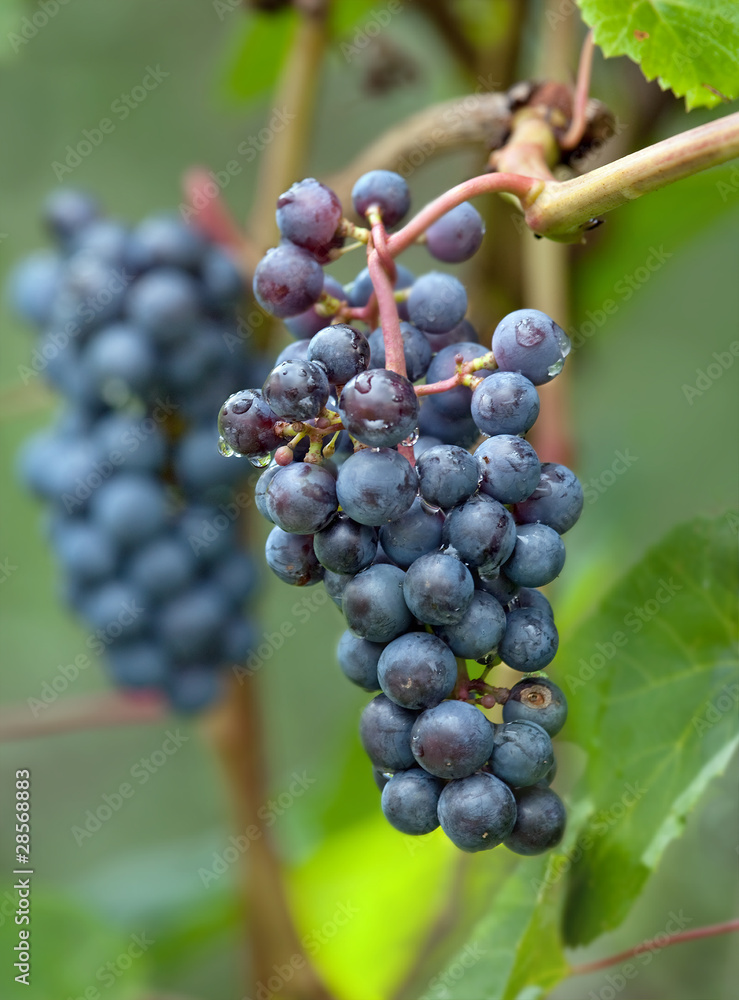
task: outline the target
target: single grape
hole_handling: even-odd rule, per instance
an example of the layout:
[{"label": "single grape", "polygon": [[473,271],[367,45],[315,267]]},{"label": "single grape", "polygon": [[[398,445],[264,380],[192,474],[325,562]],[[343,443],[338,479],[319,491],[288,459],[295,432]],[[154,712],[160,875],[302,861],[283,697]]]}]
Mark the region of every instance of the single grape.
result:
[{"label": "single grape", "polygon": [[537,723],[553,738],[564,726],[568,711],[566,698],[562,690],[548,678],[540,677],[531,677],[519,681],[510,691],[509,697],[503,707],[503,721],[508,722],[525,720]]},{"label": "single grape", "polygon": [[533,588],[545,585],[555,579],[561,571],[565,561],[565,547],[559,534],[553,529],[541,523],[518,525],[516,542],[513,552],[503,567],[508,578],[521,586]]},{"label": "single grape", "polygon": [[497,651],[502,659],[510,668],[524,672],[543,670],[554,658],[557,651],[559,639],[557,630],[551,617],[544,612],[535,608],[520,608],[512,610],[508,615],[505,634]]},{"label": "single grape", "polygon": [[122,385],[129,392],[144,394],[154,382],[159,361],[153,346],[143,332],[126,324],[116,324],[99,330],[83,350],[81,363],[88,371],[98,391],[104,393],[109,386]]},{"label": "single grape", "polygon": [[472,600],[464,615],[457,623],[434,627],[434,633],[446,642],[454,655],[466,659],[481,660],[491,657],[496,651],[504,633],[506,625],[505,611],[495,597],[480,590],[475,590]]},{"label": "single grape", "polygon": [[163,266],[192,271],[197,271],[202,261],[206,245],[204,237],[193,227],[184,222],[179,216],[166,214],[148,217],[133,230],[127,249],[127,265],[137,271]]},{"label": "single grape", "polygon": [[485,225],[481,215],[469,202],[462,202],[429,226],[426,232],[426,247],[434,258],[447,263],[460,263],[472,257],[480,247],[485,231]]},{"label": "single grape", "polygon": [[548,788],[533,786],[514,790],[517,810],[516,822],[511,832],[502,842],[508,849],[520,855],[529,856],[543,853],[555,847],[562,839],[566,823],[566,812],[563,802],[555,792]]},{"label": "single grape", "polygon": [[193,581],[197,570],[196,559],[191,549],[182,538],[172,535],[162,535],[155,538],[134,553],[128,568],[130,579],[138,587],[147,603],[154,603],[172,597],[181,592]]},{"label": "single grape", "polygon": [[473,391],[471,402],[471,415],[479,430],[488,435],[509,434],[515,435],[522,434],[529,430],[536,421],[540,407],[539,397],[534,384],[518,372],[498,371],[491,372]]},{"label": "single grape", "polygon": [[253,280],[253,291],[258,302],[266,311],[280,318],[296,316],[308,310],[319,298],[323,289],[323,270],[313,256],[292,243],[287,242],[267,251],[256,267]]},{"label": "single grape", "polygon": [[328,253],[333,247],[342,245],[343,238],[337,238],[336,233],[343,216],[341,203],[335,193],[329,188],[313,178],[306,178],[294,184],[277,199],[276,221],[282,237],[306,250],[322,263],[328,262]]},{"label": "single grape", "polygon": [[415,560],[406,573],[403,588],[406,603],[414,616],[426,624],[435,625],[453,624],[459,622],[469,608],[474,592],[474,582],[469,571],[463,562],[453,556],[438,552],[432,552],[424,555]]},{"label": "single grape", "polygon": [[[415,382],[426,374],[432,357],[432,350],[426,335],[408,322],[401,322],[400,325],[407,376],[411,382]],[[370,349],[370,369],[384,369],[386,365],[386,356],[383,330],[377,327],[368,338]]]},{"label": "single grape", "polygon": [[464,318],[467,308],[467,296],[465,288],[458,279],[442,272],[430,272],[416,279],[412,287],[408,300],[408,310],[411,323],[421,330],[433,334],[446,333],[459,324]]},{"label": "single grape", "polygon": [[339,411],[344,425],[350,434],[371,447],[391,447],[402,442],[414,432],[417,424],[419,405],[411,381],[395,372],[385,369],[374,369],[357,374],[343,388],[339,401]]},{"label": "single grape", "polygon": [[430,448],[417,458],[416,469],[419,480],[420,494],[427,503],[445,509],[451,508],[467,499],[477,491],[480,478],[480,470],[476,461],[465,449],[452,445],[439,445]]},{"label": "single grape", "polygon": [[264,384],[263,393],[265,401],[278,416],[288,420],[305,421],[317,417],[328,402],[330,388],[326,372],[320,365],[305,361],[290,360],[282,362],[273,369]]},{"label": "single grape", "polygon": [[222,406],[218,418],[218,428],[221,436],[227,445],[238,454],[249,456],[267,453],[283,443],[283,438],[275,432],[274,425],[279,419],[264,400],[261,390],[251,389],[237,392],[230,396]]},{"label": "single grape", "polygon": [[511,611],[513,607],[526,608],[534,608],[543,612],[549,616],[553,621],[554,617],[551,605],[545,595],[536,589],[528,587],[521,587],[516,594]]},{"label": "single grape", "polygon": [[373,699],[363,710],[360,720],[360,737],[363,748],[375,767],[383,771],[398,771],[407,770],[414,767],[416,763],[410,748],[411,731],[419,713],[402,707],[391,701],[383,693]]},{"label": "single grape", "polygon": [[348,679],[363,689],[371,692],[378,691],[380,687],[377,671],[379,658],[385,648],[385,644],[372,642],[354,635],[349,631],[345,631],[340,638],[337,651],[337,655],[340,668]]},{"label": "single grape", "polygon": [[343,510],[354,520],[362,524],[378,526],[396,519],[410,508],[417,493],[417,478],[414,470],[405,457],[398,452],[385,448],[375,450],[361,450],[350,455],[340,468],[336,486],[337,498]]},{"label": "single grape", "polygon": [[255,504],[260,514],[269,522],[274,523],[267,509],[267,489],[272,479],[281,467],[273,462],[259,477],[254,488],[254,496]]},{"label": "single grape", "polygon": [[100,215],[100,207],[97,201],[87,193],[71,188],[60,188],[52,192],[47,198],[43,207],[43,221],[54,237],[63,243],[69,240]]},{"label": "single grape", "polygon": [[539,724],[526,720],[517,720],[496,726],[494,736],[494,748],[489,766],[492,773],[507,784],[514,787],[520,787],[532,785],[544,777],[552,766],[554,759],[552,744],[549,734]]},{"label": "single grape", "polygon": [[25,258],[13,268],[8,279],[8,290],[12,308],[24,321],[41,329],[51,318],[54,302],[63,277],[63,265],[58,255],[48,251],[40,251]]},{"label": "single grape", "polygon": [[113,644],[108,651],[108,663],[114,683],[124,688],[141,689],[158,689],[164,685],[169,674],[170,662],[161,646],[153,640],[140,639]]},{"label": "single grape", "polygon": [[541,311],[533,309],[521,309],[510,313],[501,320],[493,334],[492,347],[498,366],[502,370],[519,372],[536,385],[544,384],[552,380],[562,369],[565,358],[570,350],[570,341],[566,333],[549,317]]},{"label": "single grape", "polygon": [[133,283],[126,300],[126,312],[132,324],[143,329],[160,345],[177,343],[193,331],[200,317],[201,294],[198,285],[190,275],[173,268],[157,268],[147,273]]},{"label": "single grape", "polygon": [[513,793],[509,787],[491,774],[479,773],[449,783],[442,792],[439,800],[438,813],[440,824],[445,834],[460,849],[470,853],[493,849],[510,836],[516,817],[516,803]]},{"label": "single grape", "polygon": [[223,694],[222,678],[210,665],[187,664],[169,674],[166,686],[166,693],[174,710],[186,714],[190,714],[201,711],[217,701]]},{"label": "single grape", "polygon": [[325,570],[323,577],[323,581],[326,592],[334,604],[343,612],[343,602],[344,592],[348,583],[354,579],[354,574],[341,574],[335,573],[329,570]]},{"label": "single grape", "polygon": [[145,632],[150,622],[149,609],[145,606],[142,594],[132,582],[119,579],[112,579],[86,592],[81,608],[84,617],[93,631],[99,630],[104,634],[96,636],[107,645],[117,640],[125,641],[132,637],[140,635]]},{"label": "single grape", "polygon": [[324,528],[314,535],[314,550],[319,561],[327,569],[338,574],[355,574],[368,567],[376,557],[378,533],[376,528],[358,523],[345,514],[341,512]]},{"label": "single grape", "polygon": [[167,500],[164,487],[154,479],[139,473],[120,473],[102,483],[92,496],[90,503],[92,520],[118,544],[132,546],[140,544],[158,534],[164,527],[167,517]]},{"label": "single grape", "polygon": [[504,504],[510,504],[526,499],[535,490],[540,478],[541,466],[535,450],[526,440],[514,435],[500,434],[483,441],[474,452],[480,475],[480,491]]},{"label": "single grape", "polygon": [[437,809],[440,795],[445,783],[421,769],[414,768],[409,770],[397,772],[387,782],[382,789],[381,801],[383,814],[393,827],[403,833],[411,835],[422,835],[433,831],[439,824]]},{"label": "single grape", "polygon": [[407,708],[419,710],[430,708],[440,703],[451,694],[457,680],[457,667],[454,655],[442,640],[426,632],[412,632],[400,636],[389,643],[381,653],[377,669],[377,677],[384,694],[394,702]]},{"label": "single grape", "polygon": [[[453,343],[442,349],[433,359],[427,372],[426,382],[430,384],[445,380],[456,374],[458,361],[467,362],[481,357],[487,353],[481,345],[470,342]],[[447,418],[471,420],[471,408],[472,391],[465,386],[457,386],[452,389],[428,396],[427,403]],[[491,374],[482,368],[478,374],[486,379]],[[478,436],[477,427],[474,436]]]},{"label": "single grape", "polygon": [[228,609],[218,588],[208,583],[200,583],[171,600],[161,608],[158,621],[158,632],[165,649],[182,661],[193,662],[208,655],[217,643],[228,614]]},{"label": "single grape", "polygon": [[444,517],[440,511],[429,510],[417,497],[407,512],[380,528],[379,536],[386,555],[397,565],[406,570],[419,557],[440,547]]},{"label": "single grape", "polygon": [[413,620],[403,596],[403,581],[405,574],[400,568],[385,564],[375,564],[354,577],[346,585],[343,592],[343,612],[350,630],[356,635],[369,641],[387,643],[411,628]]},{"label": "single grape", "polygon": [[266,489],[266,507],[271,520],[285,531],[305,535],[319,531],[327,525],[336,512],[337,506],[335,481],[332,475],[320,466],[303,463],[293,463],[280,469],[271,479]]},{"label": "single grape", "polygon": [[323,578],[324,569],[316,558],[313,548],[313,539],[311,535],[290,534],[275,526],[268,536],[265,551],[265,555],[268,566],[283,582],[296,586],[313,586]]},{"label": "single grape", "polygon": [[481,573],[491,574],[511,556],[516,540],[516,528],[513,519],[504,506],[486,495],[478,493],[448,513],[443,530],[443,542],[454,549],[461,560],[470,567],[478,568]]},{"label": "single grape", "polygon": [[542,463],[540,480],[536,488],[529,498],[515,505],[514,515],[518,524],[540,522],[549,526],[560,534],[567,532],[577,521],[582,511],[584,500],[582,486],[573,472],[565,466],[555,463]]},{"label": "single grape", "polygon": [[376,206],[380,211],[385,228],[390,228],[397,224],[410,209],[410,194],[407,183],[401,175],[387,170],[373,170],[361,176],[352,188],[352,201],[354,209],[359,216],[365,217],[370,208]]},{"label": "single grape", "polygon": [[494,739],[493,727],[480,710],[471,704],[459,701],[446,701],[421,713],[414,725],[411,736],[411,749],[418,764],[430,773],[443,778],[463,778],[473,773],[485,764],[493,751]]},{"label": "single grape", "polygon": [[311,338],[308,353],[308,360],[322,364],[331,384],[343,386],[355,376],[367,369],[369,363],[370,349],[366,338],[363,334],[346,324],[341,323],[331,326],[325,326]]}]

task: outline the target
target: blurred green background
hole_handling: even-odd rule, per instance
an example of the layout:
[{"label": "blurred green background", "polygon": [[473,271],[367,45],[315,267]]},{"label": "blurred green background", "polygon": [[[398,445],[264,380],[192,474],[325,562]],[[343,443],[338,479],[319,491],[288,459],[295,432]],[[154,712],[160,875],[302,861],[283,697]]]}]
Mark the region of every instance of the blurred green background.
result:
[{"label": "blurred green background", "polygon": [[[584,248],[572,250],[573,330],[582,342],[571,358],[578,473],[595,498],[568,539],[568,564],[552,598],[563,633],[665,531],[695,514],[718,514],[738,501],[739,474],[736,444],[738,361],[691,403],[682,389],[738,338],[739,172],[728,164],[614,212]],[[169,993],[208,1000],[238,1000],[242,995],[233,867],[206,888],[197,873],[229,844],[230,810],[215,758],[196,720],[173,719],[171,723],[79,733],[2,745],[2,814],[7,813],[14,769],[28,767],[33,773],[33,831],[37,985],[24,993],[36,1000],[64,1000],[96,982],[96,970],[125,953],[137,933],[155,942],[101,993],[110,1000]],[[155,65],[169,76],[65,181],[95,191],[112,215],[133,222],[150,212],[178,206],[182,168],[197,162],[219,170],[272,111],[269,94],[246,103],[234,100],[225,83],[242,30],[243,12],[192,0],[108,4],[71,0],[16,53],[7,39],[25,12],[10,6],[2,12],[0,99],[2,134],[0,249],[3,271],[44,241],[38,222],[40,201],[57,183],[51,165]],[[320,946],[318,967],[382,966],[392,982],[443,896],[452,855],[440,838],[413,850],[383,823],[370,770],[359,751],[355,728],[365,696],[343,681],[333,655],[342,627],[339,613],[315,591],[292,591],[265,571],[258,627],[267,635],[289,621],[297,627],[260,673],[269,753],[263,763],[276,796],[304,771],[313,783],[277,819],[274,828],[290,867],[295,909],[302,933],[310,933],[345,903],[359,914]],[[34,343],[2,304],[0,435],[2,499],[0,554],[14,569],[2,583],[2,703],[21,705],[85,648],[86,631],[57,604],[55,570],[40,530],[41,509],[16,485],[13,466],[20,441],[52,418],[53,407],[18,377]],[[415,9],[396,15],[391,37],[416,67],[413,81],[378,98],[366,92],[366,63],[331,52],[320,81],[317,119],[305,173],[324,176],[341,166],[388,125],[432,102],[471,90],[440,36]],[[613,952],[662,931],[671,911],[684,913],[693,928],[737,913],[739,828],[735,764],[708,792],[624,925],[576,959]],[[728,936],[663,952],[618,994],[624,998],[715,1000],[732,996],[739,974],[737,944]],[[126,779],[136,762],[158,748],[173,726],[189,740],[98,833],[78,846],[70,830]],[[416,206],[484,166],[483,152],[447,155],[424,166],[409,178]],[[594,90],[628,127],[635,93],[633,67],[597,60]],[[224,195],[237,219],[245,219],[255,188],[256,162],[231,181]],[[687,128],[680,102],[668,99],[641,143]],[[566,982],[553,994],[560,1000],[609,996],[603,974]],[[10,920],[0,918],[2,996],[12,996],[10,948]],[[70,686],[69,695],[105,689],[104,674],[95,664]],[[0,885],[10,886],[11,836],[3,825]],[[487,243],[506,241],[517,255],[519,238],[510,224],[487,234]],[[618,309],[589,337],[587,323],[609,298]],[[619,452],[633,456],[629,469],[612,483],[608,471]],[[400,870],[410,879],[411,896],[399,896],[392,880]],[[480,331],[491,330],[500,316],[477,314]],[[429,267],[421,250],[409,255],[409,267]],[[345,259],[335,273],[348,280],[356,263]],[[655,249],[663,262],[655,271],[643,270]],[[692,126],[712,116],[695,111],[686,122]]]}]

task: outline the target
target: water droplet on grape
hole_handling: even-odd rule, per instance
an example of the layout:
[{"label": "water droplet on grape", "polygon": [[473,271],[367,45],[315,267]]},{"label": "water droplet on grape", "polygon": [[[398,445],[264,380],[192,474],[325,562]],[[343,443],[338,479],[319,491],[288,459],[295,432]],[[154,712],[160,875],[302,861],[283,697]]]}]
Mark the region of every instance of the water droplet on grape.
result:
[{"label": "water droplet on grape", "polygon": [[562,371],[564,364],[564,357],[562,357],[554,363],[548,367],[547,372],[549,376],[553,377],[557,375]]},{"label": "water droplet on grape", "polygon": [[415,428],[413,432],[406,438],[402,441],[402,445],[407,446],[414,446],[419,439],[420,435],[419,429]]},{"label": "water droplet on grape", "polygon": [[219,452],[225,457],[233,457],[236,453],[231,447],[222,435],[219,437],[218,446]]},{"label": "water droplet on grape", "polygon": [[269,453],[258,453],[247,456],[251,465],[257,468],[266,468],[270,463],[271,459]]}]

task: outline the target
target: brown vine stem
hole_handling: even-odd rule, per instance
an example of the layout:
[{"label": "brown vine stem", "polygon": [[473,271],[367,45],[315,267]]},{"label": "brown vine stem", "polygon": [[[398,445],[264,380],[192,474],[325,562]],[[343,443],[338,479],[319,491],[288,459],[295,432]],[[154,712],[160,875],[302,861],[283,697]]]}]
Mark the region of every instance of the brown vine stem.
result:
[{"label": "brown vine stem", "polygon": [[9,706],[0,710],[0,742],[28,739],[79,731],[159,722],[167,718],[170,711],[165,699],[155,695],[128,695],[118,691],[108,691],[99,693],[68,697],[38,709],[38,715],[34,715],[28,704]]},{"label": "brown vine stem", "polygon": [[655,938],[603,959],[571,966],[570,975],[582,975],[598,971],[622,963],[628,959],[643,953],[660,950],[666,947],[691,941],[739,931],[739,919],[734,919],[729,921],[677,933],[673,935]]}]

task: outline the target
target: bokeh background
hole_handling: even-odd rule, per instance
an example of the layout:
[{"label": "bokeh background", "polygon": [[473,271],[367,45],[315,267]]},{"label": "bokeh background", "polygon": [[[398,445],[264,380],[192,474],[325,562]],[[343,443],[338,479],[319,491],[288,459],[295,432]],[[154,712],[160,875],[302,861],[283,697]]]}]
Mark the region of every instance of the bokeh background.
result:
[{"label": "bokeh background", "polygon": [[[738,337],[739,170],[729,164],[642,199],[612,214],[585,247],[572,250],[572,313],[568,326],[580,345],[569,361],[577,474],[593,488],[578,528],[567,537],[568,566],[551,595],[563,635],[665,531],[696,514],[717,515],[737,501],[739,477],[736,443],[738,362],[691,402],[683,389]],[[229,844],[230,811],[215,755],[198,720],[174,718],[169,723],[53,736],[3,744],[0,793],[9,804],[13,771],[32,769],[36,984],[23,994],[36,1000],[81,997],[101,966],[125,952],[135,934],[147,934],[154,944],[101,994],[110,1000],[174,994],[210,1000],[240,1000],[240,940],[234,866],[206,888],[198,872]],[[15,53],[7,37],[34,6],[0,10],[0,118],[2,125],[0,249],[3,274],[23,255],[45,243],[38,220],[41,199],[58,184],[51,165],[155,65],[169,75],[64,181],[92,190],[114,215],[132,223],[150,212],[179,206],[181,171],[195,162],[219,170],[271,114],[273,99],[243,79],[270,70],[238,63],[245,18],[243,11],[196,0],[111,3],[71,0]],[[311,781],[273,825],[287,865],[300,932],[312,933],[344,902],[358,909],[357,918],[322,941],[316,961],[337,976],[343,968],[367,969],[366,982],[344,995],[371,998],[376,966],[392,981],[440,902],[451,860],[444,846],[414,851],[383,824],[370,771],[357,745],[357,717],[366,697],[343,681],[333,655],[342,620],[330,602],[283,586],[264,571],[258,630],[268,636],[290,621],[296,629],[260,671],[267,743],[264,765],[275,796],[289,787],[296,772]],[[40,529],[41,509],[17,484],[13,467],[20,442],[52,419],[55,401],[35,384],[23,387],[18,367],[28,363],[34,343],[3,302],[0,386],[0,557],[15,569],[0,583],[3,706],[25,705],[58,670],[85,649],[86,632],[57,602],[55,566]],[[440,33],[414,4],[394,15],[388,36],[402,57],[401,84],[378,94],[370,87],[372,48],[348,60],[335,45],[320,77],[315,128],[306,155],[306,174],[329,175],[387,127],[428,104],[476,89]],[[617,951],[663,930],[670,912],[683,913],[692,927],[729,918],[737,911],[738,810],[736,762],[708,791],[625,923],[576,959]],[[665,951],[618,993],[625,998],[715,1000],[731,996],[739,977],[737,943],[727,936]],[[593,94],[609,103],[623,127],[618,148],[627,150],[716,116],[711,112],[684,113],[681,103],[647,84],[625,59],[607,64],[597,55]],[[176,727],[189,739],[95,836],[77,846],[70,829],[127,777],[135,762],[161,746],[166,729]],[[416,206],[484,166],[484,151],[466,151],[431,160],[408,177]],[[484,339],[506,309],[518,306],[514,282],[474,301],[471,315]],[[518,258],[521,238],[505,212],[498,212],[484,243],[485,259]],[[245,219],[254,195],[258,161],[232,180],[223,194],[236,219]],[[603,973],[566,982],[555,992],[558,1000],[613,996]],[[518,73],[533,73],[543,7],[531,3]],[[0,917],[2,996],[12,996],[9,924]],[[70,686],[70,696],[106,688],[105,672],[95,664]],[[2,824],[0,886],[10,886],[11,827]],[[494,39],[496,4],[465,4]],[[394,873],[413,867],[413,895],[399,898],[393,886]],[[633,457],[628,470],[614,478],[608,473],[619,452]],[[347,281],[363,262],[344,259],[334,272]],[[618,305],[602,325],[591,322],[608,298]],[[421,249],[407,255],[410,268],[429,267]],[[567,27],[545,28],[553,48]]]}]

